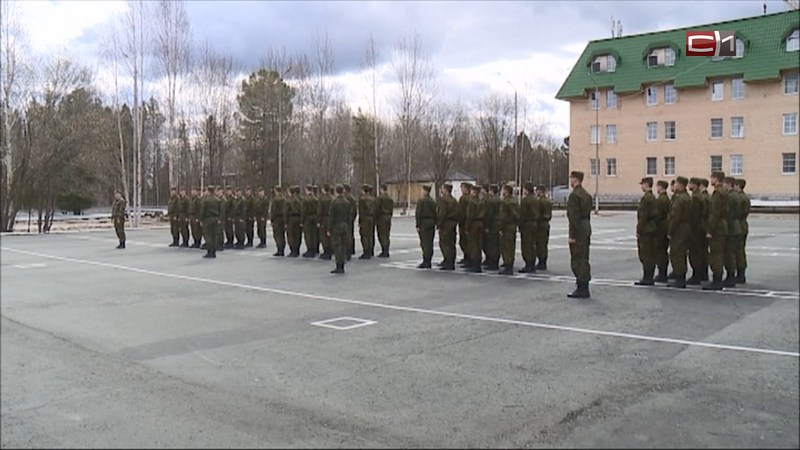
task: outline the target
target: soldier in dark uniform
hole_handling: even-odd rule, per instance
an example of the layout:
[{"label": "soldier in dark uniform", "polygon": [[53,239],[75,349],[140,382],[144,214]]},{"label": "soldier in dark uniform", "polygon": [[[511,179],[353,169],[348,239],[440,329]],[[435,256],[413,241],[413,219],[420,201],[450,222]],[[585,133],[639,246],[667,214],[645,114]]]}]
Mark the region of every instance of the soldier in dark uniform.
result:
[{"label": "soldier in dark uniform", "polygon": [[326,219],[327,223],[325,228],[326,232],[330,238],[336,263],[336,268],[330,273],[341,274],[345,273],[344,269],[349,242],[348,235],[350,231],[350,227],[351,207],[349,202],[343,197],[344,189],[342,185],[335,186],[336,196],[331,202],[329,212]]},{"label": "soldier in dark uniform", "polygon": [[699,178],[694,177],[689,179],[688,189],[691,193],[691,207],[689,217],[691,236],[689,247],[689,259],[692,270],[692,276],[686,280],[686,285],[700,285],[702,280],[701,275],[704,269],[705,260],[704,256],[707,251],[705,222],[705,218],[707,213],[705,210],[706,204],[703,199],[700,189],[701,183]]},{"label": "soldier in dark uniform", "polygon": [[656,260],[655,241],[654,237],[657,230],[657,221],[658,215],[655,196],[652,194],[653,177],[646,177],[641,179],[640,185],[644,194],[641,198],[637,210],[637,220],[636,235],[639,258],[643,268],[643,278],[635,283],[637,285],[649,286],[654,284],[654,276]]},{"label": "soldier in dark uniform", "polygon": [[192,187],[189,209],[189,217],[191,229],[190,228],[193,242],[191,246],[193,248],[200,248],[203,239],[202,228],[202,218],[200,217],[201,199],[200,192],[198,187]]},{"label": "soldier in dark uniform", "polygon": [[467,233],[468,257],[467,270],[472,273],[482,273],[481,262],[481,253],[483,237],[485,232],[484,221],[485,206],[483,200],[480,196],[481,190],[481,186],[477,184],[470,189],[472,198],[468,204],[465,223]]},{"label": "soldier in dark uniform", "polygon": [[227,187],[225,198],[225,233],[226,240],[223,248],[233,248],[235,243],[234,242],[235,236],[234,229],[234,207],[236,202],[236,198],[232,187]]},{"label": "soldier in dark uniform", "polygon": [[275,186],[273,189],[273,198],[270,207],[270,220],[272,229],[273,237],[277,250],[273,256],[284,256],[286,241],[285,198],[283,194],[281,186]]},{"label": "soldier in dark uniform", "polygon": [[712,272],[712,281],[703,287],[703,290],[723,290],[722,280],[725,260],[725,251],[728,228],[727,221],[729,204],[727,191],[722,187],[722,180],[726,177],[723,171],[714,171],[711,176],[711,185],[715,188],[711,197],[707,230],[707,238],[709,246],[709,254],[708,259]]},{"label": "soldier in dark uniform", "polygon": [[704,213],[701,220],[703,232],[703,236],[700,255],[701,259],[700,280],[701,282],[709,280],[708,269],[709,269],[708,254],[708,241],[707,237],[708,231],[708,223],[710,211],[710,205],[711,199],[707,189],[709,185],[709,180],[704,178],[699,178],[699,187],[699,197],[703,204],[703,209]]},{"label": "soldier in dark uniform", "polygon": [[316,202],[315,216],[317,221],[314,225],[313,230],[313,256],[316,256],[320,254],[320,249],[321,241],[319,223],[319,187],[315,185],[312,185],[312,195]]},{"label": "soldier in dark uniform", "polygon": [[568,198],[567,207],[567,216],[569,224],[569,241],[572,271],[576,278],[577,289],[567,296],[571,298],[590,298],[589,286],[591,278],[591,267],[589,261],[589,252],[591,232],[590,217],[592,209],[592,198],[581,185],[584,177],[583,172],[573,171],[570,175],[570,184],[573,189]]},{"label": "soldier in dark uniform", "polygon": [[466,218],[466,213],[468,205],[472,198],[470,193],[471,185],[465,182],[460,184],[461,190],[461,196],[458,201],[459,209],[459,221],[458,225],[459,245],[462,251],[463,258],[457,262],[465,267],[468,263],[469,259],[468,254],[468,248],[467,243],[468,239],[467,235]]},{"label": "soldier in dark uniform", "polygon": [[299,186],[292,186],[289,191],[290,195],[285,202],[285,211],[284,215],[285,219],[287,240],[290,251],[289,257],[298,257],[301,244],[302,223],[301,219],[302,211],[302,202],[299,196],[300,190]]},{"label": "soldier in dark uniform", "polygon": [[116,248],[119,249],[126,249],[125,221],[127,204],[123,197],[120,190],[115,190],[115,198],[112,204],[111,218],[112,218],[114,225],[117,238],[118,236],[119,244]]},{"label": "soldier in dark uniform", "polygon": [[374,255],[375,225],[374,227],[375,204],[375,199],[370,194],[373,187],[365,183],[362,187],[362,193],[358,200],[358,216],[360,233],[363,253],[358,259],[369,259]]},{"label": "soldier in dark uniform", "polygon": [[256,223],[257,234],[260,242],[256,248],[266,248],[267,237],[266,232],[266,227],[269,209],[269,201],[266,196],[266,191],[264,186],[258,188],[257,196],[253,203],[253,216],[255,217]]},{"label": "soldier in dark uniform", "polygon": [[685,177],[679,176],[675,180],[673,188],[674,193],[671,206],[668,229],[668,239],[670,243],[670,259],[673,269],[674,279],[669,283],[668,287],[681,288],[686,288],[687,258],[691,236],[690,218],[691,210],[691,199],[686,190],[686,186],[689,182]]},{"label": "soldier in dark uniform", "polygon": [[378,238],[381,248],[381,252],[378,257],[389,258],[390,234],[394,209],[394,201],[388,194],[386,184],[380,185],[380,194],[376,200],[376,204],[375,219]]},{"label": "soldier in dark uniform", "polygon": [[355,254],[355,250],[354,231],[355,221],[357,213],[357,202],[356,198],[352,194],[350,185],[345,183],[344,185],[343,183],[344,193],[343,197],[347,200],[350,205],[351,209],[349,244],[349,249],[347,253],[347,260],[350,260],[351,256]]},{"label": "soldier in dark uniform", "polygon": [[172,187],[170,190],[170,195],[167,214],[169,218],[171,235],[173,240],[169,247],[175,247],[179,246],[180,233],[178,213],[179,205],[179,198],[176,187]]},{"label": "soldier in dark uniform", "polygon": [[726,277],[723,282],[723,287],[735,287],[736,281],[737,263],[736,258],[742,233],[741,226],[741,204],[738,193],[733,188],[736,182],[735,178],[731,177],[726,177],[723,181],[723,186],[728,194],[728,218],[727,216],[728,234],[726,239],[725,260]]},{"label": "soldier in dark uniform", "polygon": [[508,185],[504,185],[502,191],[502,198],[498,214],[498,232],[500,239],[500,249],[503,260],[503,269],[498,273],[501,275],[514,275],[513,271],[516,249],[516,241],[517,227],[519,220],[518,205],[516,200],[513,196],[513,188]]},{"label": "soldier in dark uniform", "polygon": [[441,252],[443,256],[443,260],[440,265],[440,270],[455,270],[456,246],[456,227],[458,223],[460,213],[458,203],[452,196],[452,184],[444,183],[440,190],[440,197],[437,202],[437,227],[439,231],[439,243]]},{"label": "soldier in dark uniform", "polygon": [[426,269],[432,269],[433,243],[437,219],[437,208],[436,201],[430,197],[431,186],[427,185],[422,185],[423,195],[417,202],[415,213],[416,228],[420,241],[423,257],[422,263],[417,266],[417,268]]},{"label": "soldier in dark uniform", "polygon": [[550,230],[550,222],[552,218],[552,203],[548,197],[545,186],[539,185],[537,189],[539,212],[540,212],[537,224],[536,239],[536,249],[538,262],[535,267],[536,270],[547,270],[548,249]]},{"label": "soldier in dark uniform", "polygon": [[308,258],[316,256],[315,249],[317,245],[315,241],[317,230],[317,218],[318,200],[313,194],[313,189],[312,185],[306,185],[304,198],[302,199],[301,220],[303,232],[303,236],[307,251],[301,256]]},{"label": "soldier in dark uniform", "polygon": [[201,200],[201,205],[198,212],[203,222],[203,229],[205,234],[206,248],[207,252],[204,258],[216,258],[216,252],[219,247],[217,240],[219,237],[219,219],[222,214],[222,202],[215,194],[215,187],[210,185],[207,188],[207,194]]},{"label": "soldier in dark uniform", "polygon": [[[224,195],[222,186],[219,186],[215,188],[215,194],[220,202],[220,215],[218,221],[217,234],[217,239],[215,242],[217,251],[224,251],[225,236],[225,232],[224,230],[227,219],[227,200]],[[208,250],[208,243],[206,246]]]},{"label": "soldier in dark uniform", "polygon": [[254,230],[255,216],[254,212],[255,206],[255,198],[252,194],[252,190],[250,186],[246,186],[242,199],[244,208],[243,213],[244,232],[246,237],[245,247],[254,247]]},{"label": "soldier in dark uniform", "polygon": [[178,209],[179,227],[182,240],[180,247],[189,248],[189,212],[190,200],[186,194],[186,188],[181,186],[178,204]]},{"label": "soldier in dark uniform", "polygon": [[247,212],[247,208],[244,197],[243,197],[241,188],[236,188],[232,211],[231,215],[234,229],[234,233],[236,240],[234,247],[234,249],[241,250],[245,248],[245,240],[246,236],[245,229],[245,217]]},{"label": "soldier in dark uniform", "polygon": [[501,201],[498,195],[498,187],[494,184],[486,185],[484,225],[487,231],[484,236],[484,252],[485,256],[484,267],[488,270],[499,270],[500,249],[499,234],[499,212]]},{"label": "soldier in dark uniform", "polygon": [[535,268],[536,250],[535,246],[536,242],[536,232],[538,225],[540,211],[537,198],[534,194],[533,184],[529,182],[524,184],[523,189],[523,197],[519,206],[519,229],[521,240],[521,252],[525,264],[523,268],[518,271],[521,273],[535,273]]},{"label": "soldier in dark uniform", "polygon": [[668,253],[668,244],[667,235],[668,221],[671,202],[667,192],[668,187],[668,183],[662,179],[657,182],[657,193],[656,202],[658,214],[659,214],[657,223],[658,227],[655,237],[656,259],[658,274],[654,279],[655,282],[664,283],[668,282],[667,271],[669,262]]},{"label": "soldier in dark uniform", "polygon": [[[329,219],[330,209],[333,199],[334,199],[331,194],[331,186],[325,183],[322,187],[322,194],[319,198],[318,209],[317,213],[320,239],[320,243],[323,251],[319,258],[323,260],[330,260],[333,256],[332,252],[333,252],[331,241],[331,231],[329,228]],[[348,205],[348,217],[349,215],[349,203]]]},{"label": "soldier in dark uniform", "polygon": [[749,228],[748,219],[751,206],[750,199],[744,191],[746,184],[745,179],[737,179],[734,188],[739,197],[740,207],[740,222],[741,236],[740,241],[737,247],[736,260],[737,270],[736,283],[743,284],[747,283],[745,274],[747,266],[746,249],[746,242],[749,232]]}]

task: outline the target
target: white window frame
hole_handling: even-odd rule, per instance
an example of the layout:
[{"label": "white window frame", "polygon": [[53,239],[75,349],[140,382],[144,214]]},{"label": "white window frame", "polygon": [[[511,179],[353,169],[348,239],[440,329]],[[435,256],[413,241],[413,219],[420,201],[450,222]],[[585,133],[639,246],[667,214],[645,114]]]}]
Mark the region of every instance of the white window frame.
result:
[{"label": "white window frame", "polygon": [[737,38],[736,40],[735,47],[736,54],[735,54],[734,58],[743,58],[745,50],[745,45],[743,40]]},{"label": "white window frame", "polygon": [[711,101],[722,101],[724,98],[724,81],[716,80],[718,81],[712,81],[711,86]]},{"label": "white window frame", "polygon": [[[615,158],[607,158],[606,161],[606,176],[609,177],[616,177],[617,175],[617,159]],[[613,173],[611,173],[612,171],[611,170],[613,166]]]},{"label": "white window frame", "polygon": [[677,97],[677,92],[673,84],[668,84],[664,86],[664,104],[675,104]]},{"label": "white window frame", "polygon": [[[645,164],[645,175],[648,176],[657,176],[658,174],[658,158],[656,157],[646,157]],[[651,173],[649,163],[650,161],[654,162],[653,170]]]},{"label": "white window frame", "polygon": [[600,97],[599,90],[598,92],[592,91],[590,95],[589,101],[590,99],[589,106],[590,110],[598,110],[600,101],[599,99]]},{"label": "white window frame", "polygon": [[[781,172],[784,175],[793,175],[797,173],[797,153],[782,153],[782,157]],[[793,171],[789,172],[786,171],[787,156],[791,155],[793,163],[794,169]]]},{"label": "white window frame", "polygon": [[[798,135],[798,113],[788,113],[782,115],[783,135]],[[793,123],[793,130],[787,132],[787,124],[791,124],[789,123]]]},{"label": "white window frame", "polygon": [[[675,174],[676,164],[675,157],[673,156],[667,156],[669,157],[664,157],[664,176],[674,176]],[[668,161],[671,161],[672,165],[671,167],[671,171],[669,170],[669,166]]]},{"label": "white window frame", "polygon": [[[658,140],[657,135],[658,122],[648,122],[646,125],[646,141],[649,142],[654,142]],[[653,131],[652,136],[651,138],[651,130]]]},{"label": "white window frame", "polygon": [[607,109],[610,109],[617,108],[617,96],[615,91],[614,90],[610,90],[606,92],[606,105]]},{"label": "white window frame", "polygon": [[646,93],[646,102],[647,106],[652,106],[658,104],[658,87],[654,85],[648,87]]},{"label": "white window frame", "polygon": [[610,73],[611,73],[615,72],[616,68],[616,60],[614,56],[609,54],[610,55],[606,55],[606,71]]},{"label": "white window frame", "polygon": [[[710,127],[710,139],[722,139],[724,135],[724,120],[721,118],[711,118]],[[715,136],[714,130],[715,132],[715,121],[719,122],[719,134]]]},{"label": "white window frame", "polygon": [[739,176],[743,175],[743,154],[731,154],[730,157],[730,169],[729,173],[733,176]]},{"label": "white window frame", "polygon": [[[665,121],[664,124],[665,129],[664,132],[664,140],[667,141],[672,141],[676,140],[677,133],[676,126],[676,121]],[[670,125],[671,124],[672,137],[669,137]]]},{"label": "white window frame", "polygon": [[667,66],[674,66],[676,57],[675,52],[671,47],[666,47],[664,50],[664,65]]},{"label": "white window frame", "polygon": [[731,80],[731,100],[739,100],[744,99],[745,95],[745,87],[743,78],[735,78]]},{"label": "white window frame", "polygon": [[[735,117],[731,117],[731,131],[730,138],[744,138],[744,118],[741,116],[737,116]],[[736,125],[738,121],[738,126]]]},{"label": "white window frame", "polygon": [[590,125],[590,143],[591,145],[595,145],[599,143],[600,136],[599,135],[599,126],[595,125]]},{"label": "white window frame", "polygon": [[800,50],[800,29],[795,29],[786,39],[786,51],[789,52],[796,51]]},{"label": "white window frame", "polygon": [[591,176],[597,176],[599,171],[599,166],[598,159],[592,158],[590,158],[590,168],[589,172]]},{"label": "white window frame", "polygon": [[617,129],[616,124],[607,124],[606,127],[606,143],[609,144],[615,144],[617,141]]},{"label": "white window frame", "polygon": [[[788,73],[784,74],[784,95],[796,95],[800,89],[800,73],[795,72],[793,73]],[[794,89],[789,91],[790,84],[788,83],[792,80]]]},{"label": "white window frame", "polygon": [[[722,171],[723,163],[723,159],[722,155],[710,155],[710,172],[721,171]],[[716,158],[718,158],[719,164],[716,168],[713,160]]]}]

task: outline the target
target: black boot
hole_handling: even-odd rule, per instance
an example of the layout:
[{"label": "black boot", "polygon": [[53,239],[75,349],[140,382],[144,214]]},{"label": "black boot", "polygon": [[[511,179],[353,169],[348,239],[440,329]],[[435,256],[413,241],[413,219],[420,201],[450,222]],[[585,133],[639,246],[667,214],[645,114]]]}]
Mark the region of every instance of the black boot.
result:
[{"label": "black boot", "polygon": [[736,286],[736,278],[735,274],[728,272],[727,275],[722,284],[723,287],[727,288],[731,288]]},{"label": "black boot", "polygon": [[494,271],[495,270],[499,270],[500,268],[498,264],[494,262],[490,262],[490,263],[484,266],[486,270]]},{"label": "black boot", "polygon": [[329,273],[336,274],[341,274],[345,273],[344,268],[344,264],[342,263],[337,263],[336,266],[336,268]]},{"label": "black boot", "polygon": [[432,268],[432,265],[430,260],[424,260],[422,263],[417,266],[417,268],[422,269],[428,269]]},{"label": "black boot", "polygon": [[216,258],[216,250],[212,250],[212,258]]},{"label": "black boot", "polygon": [[673,282],[668,283],[668,287],[675,288],[682,288],[680,289],[686,288],[687,285],[686,280],[685,274],[681,275],[675,275],[673,280],[671,281]]},{"label": "black boot", "polygon": [[177,239],[173,239],[173,242],[168,246],[171,247],[178,247],[179,245],[179,243]]},{"label": "black boot", "polygon": [[654,269],[650,269],[652,270],[644,270],[642,279],[634,283],[635,285],[646,286],[650,286],[654,285]]},{"label": "black boot", "polygon": [[512,276],[514,275],[513,266],[510,265],[506,265],[502,267],[504,268],[497,273],[500,275]]},{"label": "black boot", "polygon": [[667,277],[668,280],[672,280],[676,279],[676,276],[673,271],[668,274]]},{"label": "black boot", "polygon": [[[737,275],[735,280],[737,284],[746,284],[746,278],[745,274],[746,268],[739,268],[737,272]],[[123,249],[124,247],[124,242],[123,244]]]},{"label": "black boot", "polygon": [[371,254],[367,252],[365,252],[358,258],[361,260],[367,260],[372,258]]},{"label": "black boot", "polygon": [[449,271],[453,271],[455,270],[455,266],[454,262],[445,260],[442,263],[439,270]]},{"label": "black boot", "polygon": [[567,295],[570,298],[590,298],[590,293],[588,287],[588,282],[577,282],[577,288],[571,293]]},{"label": "black boot", "polygon": [[389,257],[389,253],[388,250],[382,250],[380,254],[377,256],[380,258],[387,258]]},{"label": "black boot", "polygon": [[700,276],[699,271],[693,271],[692,277],[686,280],[686,284],[689,285],[700,285],[702,280]]},{"label": "black boot", "polygon": [[216,256],[213,256],[213,251],[209,250],[208,250],[206,254],[202,257],[205,258],[213,258]]},{"label": "black boot", "polygon": [[668,280],[666,267],[659,267],[658,270],[658,275],[654,278],[654,282],[661,283],[666,283]]},{"label": "black boot", "polygon": [[531,264],[526,263],[524,267],[518,270],[519,273],[530,273],[532,272],[532,268]]},{"label": "black boot", "polygon": [[189,248],[189,245],[187,241],[185,241],[179,246],[182,248]]},{"label": "black boot", "polygon": [[712,281],[704,286],[703,286],[702,290],[705,290],[718,291],[723,289],[722,280],[722,276],[720,275],[721,276],[714,275]]},{"label": "black boot", "polygon": [[288,257],[293,258],[295,258],[299,256],[299,250],[292,250],[288,256]]},{"label": "black boot", "polygon": [[266,242],[264,241],[260,241],[260,242],[257,247],[258,248],[266,248]]},{"label": "black boot", "polygon": [[699,275],[700,281],[708,281],[709,279],[708,269],[709,269],[707,264],[704,264],[701,270]]},{"label": "black boot", "polygon": [[544,261],[540,260],[536,266],[535,265],[536,270],[545,271],[547,270],[547,266],[546,261]]},{"label": "black boot", "polygon": [[471,273],[482,273],[483,271],[481,267],[481,265],[480,260],[477,261],[472,263],[469,267],[468,271]]}]

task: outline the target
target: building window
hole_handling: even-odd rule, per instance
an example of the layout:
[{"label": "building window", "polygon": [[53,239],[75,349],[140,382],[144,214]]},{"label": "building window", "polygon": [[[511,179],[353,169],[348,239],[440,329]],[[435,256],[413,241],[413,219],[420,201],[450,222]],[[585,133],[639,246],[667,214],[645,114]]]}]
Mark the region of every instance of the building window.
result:
[{"label": "building window", "polygon": [[606,61],[606,68],[607,72],[615,72],[616,66],[616,60],[614,56],[612,55],[606,55],[607,60]]},{"label": "building window", "polygon": [[616,143],[617,133],[617,129],[616,125],[606,125],[606,140],[608,144],[612,144]]},{"label": "building window", "polygon": [[800,73],[788,73],[784,75],[784,94],[798,94],[798,87],[800,83]]},{"label": "building window", "polygon": [[796,174],[796,153],[782,153],[782,174]]},{"label": "building window", "polygon": [[646,140],[649,141],[656,141],[657,139],[657,123],[655,122],[649,122],[647,123],[646,132]]},{"label": "building window", "polygon": [[676,91],[673,84],[664,85],[666,86],[665,87],[664,104],[674,104],[676,101]]},{"label": "building window", "polygon": [[743,41],[740,39],[736,39],[736,48],[735,46],[736,53],[735,58],[742,58],[744,55],[745,46]]},{"label": "building window", "polygon": [[737,78],[732,80],[732,89],[731,98],[734,100],[744,99],[744,83],[742,78]]},{"label": "building window", "polygon": [[743,117],[731,117],[731,138],[744,138],[744,121]]},{"label": "building window", "polygon": [[786,52],[796,51],[800,50],[800,28],[792,32],[786,39]]},{"label": "building window", "polygon": [[646,160],[646,175],[650,176],[654,176],[657,175],[657,158],[653,157],[647,157]]},{"label": "building window", "polygon": [[610,90],[606,92],[607,108],[616,108],[617,106],[617,96],[615,92],[616,91]]},{"label": "building window", "polygon": [[667,47],[664,51],[664,64],[667,66],[673,66],[675,62],[675,53],[673,49],[669,47]]},{"label": "building window", "polygon": [[723,134],[723,118],[711,118],[711,139],[718,139],[722,138]]},{"label": "building window", "polygon": [[590,143],[594,145],[599,143],[599,127],[591,124],[590,129]]},{"label": "building window", "polygon": [[656,105],[658,102],[658,88],[655,86],[650,86],[649,88],[648,86],[646,93],[647,105]]},{"label": "building window", "polygon": [[598,160],[593,158],[591,159],[590,160],[590,174],[595,177],[598,173]]},{"label": "building window", "polygon": [[720,155],[712,155],[710,158],[710,171],[713,172],[718,171],[722,171],[722,156]]},{"label": "building window", "polygon": [[783,135],[792,135],[797,134],[797,123],[798,113],[791,113],[789,114],[783,114]]},{"label": "building window", "polygon": [[599,109],[599,92],[591,92],[590,95],[590,109],[595,110]]},{"label": "building window", "polygon": [[675,157],[664,157],[664,175],[667,176],[674,176],[675,174]]},{"label": "building window", "polygon": [[718,101],[723,100],[724,94],[724,86],[723,81],[713,81],[712,84],[711,101]]},{"label": "building window", "polygon": [[743,175],[743,155],[739,154],[731,155],[730,166],[730,175]]},{"label": "building window", "polygon": [[591,67],[592,73],[615,72],[616,68],[616,59],[611,55],[602,55],[596,57],[593,61]]},{"label": "building window", "polygon": [[616,158],[608,158],[607,161],[607,176],[615,176],[617,175],[617,171]]},{"label": "building window", "polygon": [[676,122],[674,121],[666,121],[665,123],[664,121],[665,129],[665,140],[675,140],[676,138]]}]

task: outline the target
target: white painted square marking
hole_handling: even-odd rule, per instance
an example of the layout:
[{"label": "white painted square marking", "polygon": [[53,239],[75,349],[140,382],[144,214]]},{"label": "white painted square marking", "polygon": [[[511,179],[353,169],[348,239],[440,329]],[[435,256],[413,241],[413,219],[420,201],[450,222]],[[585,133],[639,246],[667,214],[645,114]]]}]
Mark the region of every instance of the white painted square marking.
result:
[{"label": "white painted square marking", "polygon": [[21,269],[40,268],[47,267],[47,265],[42,263],[32,263],[30,264],[26,264],[14,265],[15,268]]},{"label": "white painted square marking", "polygon": [[[360,327],[371,325],[377,323],[376,321],[355,318],[349,317],[340,317],[338,318],[330,319],[322,321],[313,322],[310,324],[318,326],[329,328],[341,331],[354,329]],[[356,322],[349,325],[336,325],[335,322]]]}]

